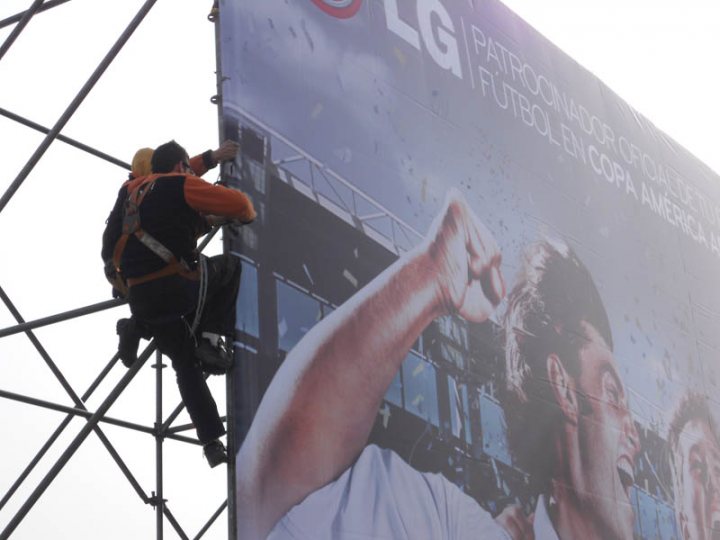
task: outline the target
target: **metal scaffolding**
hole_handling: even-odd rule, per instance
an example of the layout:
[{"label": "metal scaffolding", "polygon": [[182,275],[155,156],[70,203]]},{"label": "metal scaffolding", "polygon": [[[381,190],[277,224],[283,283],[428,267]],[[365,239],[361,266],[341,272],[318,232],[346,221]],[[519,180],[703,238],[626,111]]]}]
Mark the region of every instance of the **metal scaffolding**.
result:
[{"label": "metal scaffolding", "polygon": [[[195,437],[184,434],[193,425],[173,425],[184,407],[180,404],[168,414],[163,410],[163,359],[152,342],[147,346],[133,366],[127,370],[95,409],[91,410],[85,405],[118,363],[118,354],[114,355],[82,394],[76,392],[34,332],[38,328],[104,311],[127,303],[122,299],[106,300],[30,321],[26,321],[4,289],[0,286],[0,298],[16,322],[13,326],[0,329],[0,339],[24,333],[72,402],[70,406],[25,395],[0,388],[0,398],[66,414],[63,419],[5,493],[0,501],[0,512],[11,501],[17,502],[19,490],[39,463],[45,458],[74,418],[85,418],[85,423],[9,521],[0,532],[0,540],[10,538],[18,526],[90,434],[94,432],[143,504],[149,504],[154,508],[156,516],[156,538],[163,538],[164,521],[168,521],[180,538],[189,538],[170,509],[170,505],[165,497],[163,471],[163,442],[169,439],[192,445],[201,445]],[[0,115],[45,135],[42,141],[0,198],[0,212],[2,212],[53,143],[60,141],[129,171],[130,166],[125,162],[83,143],[62,135],[61,131],[154,6],[157,0],[146,0],[134,17],[51,128],[44,127],[13,112],[0,107]],[[155,441],[155,487],[148,494],[101,428],[101,424],[108,424],[152,436]],[[152,366],[155,371],[155,421],[152,427],[108,416],[107,412],[151,356],[156,360]],[[70,0],[34,0],[26,11],[0,21],[0,29],[14,25],[12,32],[0,46],[0,61],[35,15],[65,3]],[[201,538],[227,507],[227,493],[217,494],[218,499],[224,499],[193,538]],[[211,239],[211,234],[201,248]]]}]

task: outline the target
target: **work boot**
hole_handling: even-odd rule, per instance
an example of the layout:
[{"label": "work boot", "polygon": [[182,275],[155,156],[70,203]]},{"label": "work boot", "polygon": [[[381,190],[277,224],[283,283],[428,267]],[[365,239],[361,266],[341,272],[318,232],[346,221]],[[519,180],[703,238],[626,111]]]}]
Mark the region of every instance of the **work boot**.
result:
[{"label": "work boot", "polygon": [[211,468],[213,468],[222,463],[227,463],[228,459],[227,452],[224,445],[219,439],[216,439],[203,446],[203,452]]},{"label": "work boot", "polygon": [[209,339],[202,337],[195,351],[195,358],[199,361],[202,368],[206,373],[215,375],[224,374],[228,372],[232,366],[232,353],[227,344],[227,340],[223,338],[218,339],[216,345],[213,345]]},{"label": "work boot", "polygon": [[131,367],[137,360],[137,353],[140,339],[143,335],[134,318],[122,318],[117,321],[116,328],[116,332],[119,337],[118,352],[121,360],[126,367]]}]

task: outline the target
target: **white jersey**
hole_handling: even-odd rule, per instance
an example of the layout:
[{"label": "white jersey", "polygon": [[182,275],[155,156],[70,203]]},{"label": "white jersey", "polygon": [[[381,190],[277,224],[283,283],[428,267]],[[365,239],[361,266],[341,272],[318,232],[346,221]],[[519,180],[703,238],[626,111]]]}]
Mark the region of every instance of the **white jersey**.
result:
[{"label": "white jersey", "polygon": [[421,473],[412,468],[393,452],[373,445],[365,448],[358,460],[335,481],[314,492],[288,512],[276,525],[267,538],[271,540],[360,540],[379,539],[386,540],[445,540],[509,540],[509,536],[477,502],[439,474]]},{"label": "white jersey", "polygon": [[540,495],[537,502],[534,517],[533,528],[534,530],[535,540],[559,540],[558,536],[550,519],[547,509],[546,496]]}]

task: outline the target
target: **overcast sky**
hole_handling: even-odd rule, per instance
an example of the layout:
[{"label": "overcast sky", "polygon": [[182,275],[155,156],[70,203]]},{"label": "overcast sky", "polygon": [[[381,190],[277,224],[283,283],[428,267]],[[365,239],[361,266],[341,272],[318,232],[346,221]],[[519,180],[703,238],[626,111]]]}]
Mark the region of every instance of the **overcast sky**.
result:
[{"label": "overcast sky", "polygon": [[[682,4],[665,0],[504,0],[507,5],[715,171],[720,169],[714,126],[720,121],[720,77],[715,56],[720,49],[720,3],[713,0],[686,0]],[[215,92],[215,44],[213,26],[206,19],[211,0],[160,0],[62,132],[126,162],[140,146],[156,146],[174,137],[193,154],[218,145],[217,110],[208,100]],[[126,171],[56,141],[0,214],[0,284],[27,321],[109,299],[99,254],[101,230]],[[35,17],[0,62],[0,107],[51,128],[143,3],[139,0],[74,0]],[[19,526],[13,538],[152,538],[156,519],[150,506],[144,506],[93,434]],[[81,395],[115,352],[114,321],[128,312],[126,307],[37,330],[38,337],[77,393]],[[198,447],[166,441],[165,499],[188,535],[193,536],[224,499],[224,468],[209,470]],[[0,494],[6,491],[62,419],[62,414],[0,399],[0,422],[5,428],[0,479]],[[70,400],[24,335],[0,339],[0,389],[70,405]],[[12,183],[44,136],[0,116],[1,194]],[[102,426],[148,494],[155,489],[153,438],[108,425]],[[154,420],[154,370],[147,365],[109,414],[151,427]],[[1,530],[53,462],[49,458],[0,515]],[[166,368],[164,391],[165,416],[179,401],[172,371]],[[92,411],[125,371],[120,365],[87,405]],[[0,20],[26,9],[31,0],[2,0]],[[56,457],[83,424],[76,419],[51,455]],[[225,538],[225,514],[205,538]],[[211,386],[220,406],[224,407],[222,379],[214,378]],[[0,329],[15,324],[11,314],[0,304]],[[13,27],[0,29],[1,44]],[[165,524],[167,538],[175,537],[170,524]]]},{"label": "overcast sky", "polygon": [[720,171],[720,155],[717,136],[712,131],[720,121],[720,72],[717,68],[717,54],[720,49],[720,3],[710,0],[688,0],[681,2],[666,0],[549,0],[540,2],[529,0],[503,0],[504,3],[549,39],[599,78],[620,96],[716,172]]}]

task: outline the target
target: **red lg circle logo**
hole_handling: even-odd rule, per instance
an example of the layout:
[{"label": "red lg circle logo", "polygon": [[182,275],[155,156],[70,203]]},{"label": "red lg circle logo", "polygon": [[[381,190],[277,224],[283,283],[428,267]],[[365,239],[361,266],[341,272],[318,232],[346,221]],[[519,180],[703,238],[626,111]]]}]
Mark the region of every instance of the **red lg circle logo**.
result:
[{"label": "red lg circle logo", "polygon": [[362,4],[362,0],[312,0],[316,5],[321,8],[324,12],[337,18],[345,19],[354,16],[357,12]]}]

